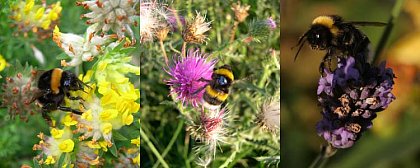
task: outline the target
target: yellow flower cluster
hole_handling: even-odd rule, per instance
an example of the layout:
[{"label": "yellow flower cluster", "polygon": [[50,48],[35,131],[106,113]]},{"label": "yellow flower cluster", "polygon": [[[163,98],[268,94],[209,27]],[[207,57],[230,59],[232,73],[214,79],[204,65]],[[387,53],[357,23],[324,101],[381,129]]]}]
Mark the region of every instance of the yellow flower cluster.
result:
[{"label": "yellow flower cluster", "polygon": [[[112,136],[112,130],[117,130],[126,125],[132,125],[134,118],[133,113],[139,112],[140,104],[136,102],[140,96],[139,90],[135,88],[126,75],[129,73],[140,74],[140,67],[129,64],[131,57],[118,55],[114,57],[108,54],[100,58],[93,68],[93,70],[89,70],[84,77],[80,77],[83,82],[92,84],[91,88],[87,88],[83,91],[78,92],[84,100],[84,104],[86,109],[82,115],[78,119],[77,132],[82,133],[78,140],[83,140],[92,137],[92,144],[88,147],[95,148],[101,148],[106,152],[108,147],[112,146],[111,138]],[[102,138],[106,142],[106,146],[101,140],[98,145],[96,142]],[[95,94],[96,89],[99,94]]]},{"label": "yellow flower cluster", "polygon": [[27,1],[22,1],[12,6],[13,14],[11,18],[15,20],[17,25],[19,29],[25,32],[31,30],[34,32],[37,32],[39,27],[45,30],[51,29],[51,25],[53,22],[58,20],[61,14],[62,6],[61,8],[60,2],[57,2],[48,7],[47,8],[40,4],[35,4],[35,0],[25,0]]},{"label": "yellow flower cluster", "polygon": [[68,127],[64,127],[63,129],[51,128],[50,131],[51,137],[47,136],[46,135],[45,137],[43,133],[41,133],[37,136],[41,139],[39,143],[34,145],[33,149],[36,150],[42,150],[43,155],[42,153],[40,156],[45,155],[47,156],[45,160],[42,159],[38,162],[41,164],[47,164],[47,165],[56,163],[56,161],[60,158],[61,154],[66,153],[72,152],[74,149],[75,142],[72,140],[73,134],[70,128]]}]

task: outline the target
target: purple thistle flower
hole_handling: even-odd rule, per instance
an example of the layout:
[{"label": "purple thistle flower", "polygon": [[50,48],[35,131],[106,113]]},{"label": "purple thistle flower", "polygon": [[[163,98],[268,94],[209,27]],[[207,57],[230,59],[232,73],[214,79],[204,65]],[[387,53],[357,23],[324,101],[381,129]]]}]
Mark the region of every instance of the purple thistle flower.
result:
[{"label": "purple thistle flower", "polygon": [[337,69],[332,72],[325,70],[326,75],[320,78],[318,89],[317,91],[319,103],[323,109],[323,119],[317,123],[317,129],[318,135],[322,137],[337,148],[346,148],[351,147],[364,131],[372,127],[372,121],[377,115],[376,113],[385,109],[396,97],[391,93],[394,75],[391,68],[386,68],[383,62],[378,68],[366,63],[359,67],[353,56],[346,59],[340,59]]},{"label": "purple thistle flower", "polygon": [[171,86],[171,94],[175,94],[177,95],[176,99],[182,101],[184,105],[190,102],[192,106],[197,107],[201,102],[204,91],[204,87],[208,84],[205,80],[211,80],[211,78],[216,60],[213,59],[209,61],[207,59],[208,55],[204,53],[201,53],[198,49],[194,51],[190,49],[186,57],[178,56],[178,60],[175,60],[173,66],[169,68],[169,71],[165,71],[172,77],[166,81],[167,85]]},{"label": "purple thistle flower", "polygon": [[[167,17],[167,21],[169,24],[171,28],[172,33],[173,32],[176,32],[183,28],[186,24],[186,22],[185,17],[181,16],[174,10],[169,10],[173,13],[171,14]],[[179,19],[180,24],[178,24],[178,20],[176,19]]]},{"label": "purple thistle flower", "polygon": [[272,29],[272,31],[276,29],[277,26],[276,23],[272,18],[273,17],[269,17],[266,21],[266,23],[270,29],[271,31]]}]

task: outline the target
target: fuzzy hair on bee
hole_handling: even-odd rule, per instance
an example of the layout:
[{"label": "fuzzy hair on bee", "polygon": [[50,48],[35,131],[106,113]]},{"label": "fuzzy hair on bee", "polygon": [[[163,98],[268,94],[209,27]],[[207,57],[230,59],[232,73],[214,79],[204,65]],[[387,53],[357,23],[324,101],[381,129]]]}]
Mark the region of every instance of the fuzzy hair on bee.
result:
[{"label": "fuzzy hair on bee", "polygon": [[352,56],[360,62],[362,63],[366,62],[369,52],[369,48],[370,40],[363,32],[359,30],[356,26],[385,26],[387,23],[375,22],[348,22],[343,20],[341,16],[335,15],[326,15],[322,16],[318,16],[313,20],[309,30],[307,31],[299,38],[297,46],[299,46],[298,50],[295,56],[294,60],[296,60],[299,53],[303,46],[305,42],[308,42],[311,48],[315,50],[325,50],[327,52],[322,61],[319,68],[321,75],[325,67],[325,62],[328,62],[328,67],[331,68],[331,59],[336,58],[345,58],[348,56]]},{"label": "fuzzy hair on bee", "polygon": [[84,86],[90,87],[78,79],[76,75],[70,71],[66,71],[59,68],[55,68],[41,74],[38,80],[38,91],[34,96],[32,101],[36,100],[38,105],[42,108],[42,115],[47,122],[51,125],[51,119],[47,113],[57,110],[65,111],[70,112],[81,115],[82,113],[81,111],[67,107],[65,107],[64,102],[65,98],[72,100],[82,100],[82,97],[72,97],[70,94],[71,91],[76,91],[81,90],[83,91]]},{"label": "fuzzy hair on bee", "polygon": [[207,81],[209,83],[205,86],[204,90],[205,89],[203,96],[203,106],[209,109],[215,109],[219,107],[228,98],[229,94],[229,89],[231,86],[234,80],[234,76],[231,67],[228,65],[224,65],[222,66],[214,69],[211,80]]}]

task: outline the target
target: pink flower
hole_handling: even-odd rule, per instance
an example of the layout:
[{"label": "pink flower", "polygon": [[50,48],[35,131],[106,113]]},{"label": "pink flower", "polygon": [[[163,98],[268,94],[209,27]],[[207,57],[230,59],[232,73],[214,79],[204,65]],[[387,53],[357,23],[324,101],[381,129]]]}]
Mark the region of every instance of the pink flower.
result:
[{"label": "pink flower", "polygon": [[192,106],[197,107],[200,102],[201,102],[204,91],[204,87],[208,84],[205,80],[211,80],[211,78],[216,60],[207,60],[208,54],[202,53],[198,50],[189,50],[187,56],[183,57],[179,56],[177,60],[174,61],[174,65],[168,70],[166,72],[172,77],[166,81],[167,85],[171,86],[171,94],[175,94],[177,95],[176,99],[182,101],[184,105],[190,102]]}]

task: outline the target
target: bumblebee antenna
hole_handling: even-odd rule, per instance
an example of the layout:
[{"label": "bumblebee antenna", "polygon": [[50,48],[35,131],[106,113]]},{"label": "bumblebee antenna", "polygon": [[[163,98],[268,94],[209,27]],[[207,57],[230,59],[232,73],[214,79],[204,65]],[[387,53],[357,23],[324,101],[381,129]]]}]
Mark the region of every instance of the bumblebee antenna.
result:
[{"label": "bumblebee antenna", "polygon": [[296,54],[294,58],[294,61],[296,61],[298,55],[303,46],[307,39],[306,38],[306,37],[308,33],[308,31],[304,33],[305,34],[301,36],[298,41],[297,45],[291,48],[293,49],[298,46],[299,46],[298,52]]}]

